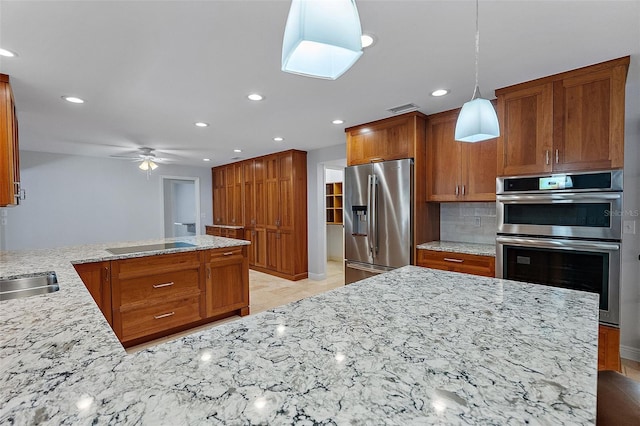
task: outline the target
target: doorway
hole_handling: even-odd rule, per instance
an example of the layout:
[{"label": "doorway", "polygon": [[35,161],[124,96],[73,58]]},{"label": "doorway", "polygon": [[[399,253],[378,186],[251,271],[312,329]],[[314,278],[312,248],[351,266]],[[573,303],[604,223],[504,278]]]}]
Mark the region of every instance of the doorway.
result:
[{"label": "doorway", "polygon": [[162,176],[162,183],[164,214],[164,232],[165,238],[192,236],[200,235],[200,193],[199,178],[191,177],[170,177]]},{"label": "doorway", "polygon": [[344,277],[344,240],[343,209],[343,186],[344,166],[325,165],[324,187],[325,201],[325,215],[326,261],[326,266],[325,271],[328,278],[332,276],[341,275]]}]

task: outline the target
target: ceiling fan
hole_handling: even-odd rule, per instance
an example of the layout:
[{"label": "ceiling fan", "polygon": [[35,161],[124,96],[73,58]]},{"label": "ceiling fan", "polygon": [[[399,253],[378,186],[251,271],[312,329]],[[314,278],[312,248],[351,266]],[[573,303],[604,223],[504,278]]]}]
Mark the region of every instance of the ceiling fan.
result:
[{"label": "ceiling fan", "polygon": [[157,157],[152,148],[146,147],[142,147],[137,150],[121,154],[113,155],[110,156],[114,158],[118,158],[129,159],[141,163],[137,166],[142,170],[150,174],[150,171],[154,170],[158,167],[158,163],[164,163],[172,161],[168,158]]}]

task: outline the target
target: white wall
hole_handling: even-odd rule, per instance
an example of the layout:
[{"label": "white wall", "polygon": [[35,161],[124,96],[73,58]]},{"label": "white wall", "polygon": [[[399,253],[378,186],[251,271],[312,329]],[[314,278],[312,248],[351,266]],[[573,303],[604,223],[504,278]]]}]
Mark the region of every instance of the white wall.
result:
[{"label": "white wall", "polygon": [[640,160],[640,81],[637,77],[640,72],[640,57],[634,54],[631,58],[626,89],[625,153],[623,207],[624,211],[629,213],[622,217],[623,221],[635,221],[636,234],[623,234],[622,245],[621,319],[621,357],[640,361],[640,258],[640,216]]},{"label": "white wall", "polygon": [[196,177],[200,178],[200,206],[203,225],[212,222],[211,169],[207,167],[190,167],[163,165],[151,173],[148,181],[145,172],[140,171],[135,163],[124,160],[21,151],[21,186],[27,190],[27,199],[19,206],[7,209],[7,225],[0,225],[0,249],[7,250],[56,247],[90,243],[138,240],[164,237],[164,231],[161,175]]},{"label": "white wall", "polygon": [[308,263],[310,279],[324,279],[326,271],[326,227],[324,186],[325,166],[330,165],[346,167],[346,142],[341,144],[316,150],[308,151],[307,158],[307,184],[308,206]]}]

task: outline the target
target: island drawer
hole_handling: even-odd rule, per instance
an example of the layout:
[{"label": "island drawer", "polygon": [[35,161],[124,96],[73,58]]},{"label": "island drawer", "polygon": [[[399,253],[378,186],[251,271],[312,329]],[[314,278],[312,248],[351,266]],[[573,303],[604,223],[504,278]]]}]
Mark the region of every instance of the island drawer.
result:
[{"label": "island drawer", "polygon": [[244,255],[244,246],[235,246],[237,247],[232,247],[216,249],[209,250],[207,253],[208,258],[205,258],[205,262],[217,261],[222,259],[229,258],[234,258],[238,256],[243,257]]},{"label": "island drawer", "polygon": [[194,295],[162,304],[159,304],[125,312],[120,313],[121,328],[119,337],[122,341],[126,341],[146,336],[198,321],[203,319],[200,308],[200,295]]},{"label": "island drawer", "polygon": [[194,251],[192,252],[175,253],[162,255],[150,256],[112,261],[112,277],[121,280],[153,275],[157,275],[169,272],[195,268],[199,268],[200,264],[200,251]]},{"label": "island drawer", "polygon": [[189,269],[184,270],[117,281],[114,288],[119,296],[116,307],[143,301],[147,301],[152,298],[174,298],[182,294],[192,294],[200,291],[200,269]]},{"label": "island drawer", "polygon": [[438,251],[419,249],[418,256],[417,265],[430,268],[490,277],[495,277],[495,258],[491,256],[476,255],[442,251]]}]

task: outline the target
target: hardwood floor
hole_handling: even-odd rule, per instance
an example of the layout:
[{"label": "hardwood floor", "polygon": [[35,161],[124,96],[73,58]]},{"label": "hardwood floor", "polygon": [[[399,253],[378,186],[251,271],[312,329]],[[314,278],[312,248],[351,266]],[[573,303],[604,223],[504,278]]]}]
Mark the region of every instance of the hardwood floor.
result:
[{"label": "hardwood floor", "polygon": [[640,362],[626,359],[622,358],[621,360],[622,366],[622,373],[626,376],[636,381],[640,382]]}]

